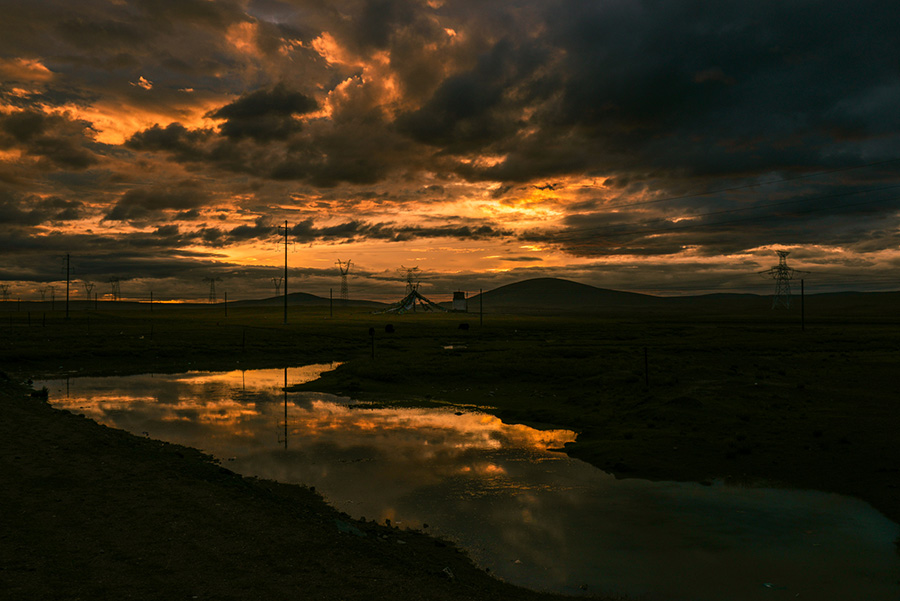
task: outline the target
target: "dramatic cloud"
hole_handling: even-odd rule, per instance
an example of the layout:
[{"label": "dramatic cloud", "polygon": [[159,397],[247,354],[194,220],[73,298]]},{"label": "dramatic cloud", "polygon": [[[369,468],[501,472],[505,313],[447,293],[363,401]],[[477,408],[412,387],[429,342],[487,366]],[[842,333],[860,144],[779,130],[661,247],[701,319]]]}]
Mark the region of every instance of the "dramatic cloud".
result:
[{"label": "dramatic cloud", "polygon": [[220,126],[220,132],[230,139],[251,138],[258,141],[283,140],[300,131],[300,121],[295,117],[311,112],[317,108],[316,101],[300,93],[287,90],[284,85],[280,84],[271,90],[257,90],[209,114],[212,119],[225,120]]},{"label": "dramatic cloud", "polygon": [[[495,2],[408,0],[115,1],[0,0],[0,233],[4,241],[4,278],[25,290],[59,277],[37,254],[78,249],[98,275],[131,269],[181,291],[201,272],[263,274],[279,268],[277,238],[286,219],[290,239],[302,246],[305,284],[325,291],[336,256],[355,258],[356,275],[377,285],[393,283],[397,265],[421,263],[432,285],[456,289],[532,276],[562,276],[616,288],[678,292],[669,283],[684,279],[684,289],[765,290],[766,281],[735,276],[768,267],[778,247],[807,267],[827,269],[835,286],[894,287],[900,264],[900,71],[900,26],[892,3],[878,0],[845,3],[723,2],[699,4],[680,0],[524,0]],[[848,277],[862,268],[870,280]]]}]

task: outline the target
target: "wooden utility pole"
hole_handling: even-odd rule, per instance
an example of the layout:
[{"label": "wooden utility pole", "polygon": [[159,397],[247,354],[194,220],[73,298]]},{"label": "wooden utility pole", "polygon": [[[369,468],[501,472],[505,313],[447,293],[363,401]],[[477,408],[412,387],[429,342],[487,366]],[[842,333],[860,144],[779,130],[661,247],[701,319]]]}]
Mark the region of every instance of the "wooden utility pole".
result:
[{"label": "wooden utility pole", "polygon": [[284,325],[288,325],[288,221],[285,219],[284,228],[284,244],[285,248],[284,255],[284,275],[283,279],[284,291]]},{"label": "wooden utility pole", "polygon": [[65,314],[66,319],[69,319],[69,304],[70,272],[70,256],[68,253],[66,256],[66,316]]},{"label": "wooden utility pole", "polygon": [[483,325],[483,289],[479,289],[479,326]]}]

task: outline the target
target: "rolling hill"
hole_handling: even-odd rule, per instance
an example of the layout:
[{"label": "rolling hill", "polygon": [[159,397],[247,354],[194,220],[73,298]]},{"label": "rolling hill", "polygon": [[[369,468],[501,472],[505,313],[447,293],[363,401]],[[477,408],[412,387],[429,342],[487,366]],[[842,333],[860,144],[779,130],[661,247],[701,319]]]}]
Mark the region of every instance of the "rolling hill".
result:
[{"label": "rolling hill", "polygon": [[[296,292],[287,294],[289,306],[305,306],[309,307],[316,306],[329,306],[331,299],[320,297],[312,294],[300,292]],[[235,301],[228,304],[232,306],[245,306],[249,307],[258,306],[283,306],[284,300],[284,295],[262,299]],[[333,299],[334,307],[347,306],[356,307],[384,308],[387,304],[375,301],[359,300],[352,300],[342,301],[339,299]]]},{"label": "rolling hill", "polygon": [[482,299],[486,310],[513,310],[546,311],[569,310],[586,311],[613,308],[631,308],[659,306],[665,299],[649,295],[600,288],[567,280],[554,278],[536,278],[510,284],[469,298],[469,311],[476,311]]}]

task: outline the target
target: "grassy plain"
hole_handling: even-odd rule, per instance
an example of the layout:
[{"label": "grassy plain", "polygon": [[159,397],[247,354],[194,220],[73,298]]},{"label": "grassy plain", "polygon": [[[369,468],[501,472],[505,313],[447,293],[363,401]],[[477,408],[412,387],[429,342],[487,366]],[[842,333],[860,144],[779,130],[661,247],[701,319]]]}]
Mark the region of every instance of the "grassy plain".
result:
[{"label": "grassy plain", "polygon": [[[222,307],[122,306],[72,312],[69,320],[36,306],[0,314],[0,368],[17,380],[40,377],[290,366],[313,362],[341,361],[345,364],[305,388],[389,403],[448,403],[486,407],[506,420],[578,431],[578,440],[566,451],[618,476],[705,481],[714,479],[816,489],[853,495],[868,501],[894,521],[900,521],[900,445],[896,444],[900,415],[900,385],[895,375],[900,361],[900,317],[891,305],[878,312],[842,309],[809,310],[802,330],[798,310],[776,313],[764,307],[699,311],[687,304],[655,310],[525,315],[497,314],[435,314],[375,315],[355,309],[292,308],[287,326],[279,308],[229,308],[227,317]],[[512,593],[475,584],[463,595],[461,589],[424,598],[475,598],[509,598]],[[442,583],[440,570],[429,574]]]}]

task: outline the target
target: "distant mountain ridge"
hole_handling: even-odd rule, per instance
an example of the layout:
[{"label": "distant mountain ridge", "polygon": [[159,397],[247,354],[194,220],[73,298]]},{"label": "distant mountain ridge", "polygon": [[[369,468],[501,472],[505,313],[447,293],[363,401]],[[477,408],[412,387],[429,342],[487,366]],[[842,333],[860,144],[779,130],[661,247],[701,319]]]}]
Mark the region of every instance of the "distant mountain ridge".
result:
[{"label": "distant mountain ridge", "polygon": [[[519,311],[536,312],[575,311],[579,312],[639,310],[658,311],[674,310],[695,312],[699,314],[771,310],[773,296],[744,293],[713,293],[700,295],[666,297],[607,289],[558,278],[534,278],[506,285],[468,298],[469,312],[477,312],[482,301],[485,311]],[[806,294],[805,303],[795,291],[791,310],[799,311],[802,303],[809,312],[836,314],[849,312],[859,315],[880,315],[896,313],[900,303],[900,292],[837,292]]]},{"label": "distant mountain ridge", "polygon": [[[569,311],[584,313],[600,311],[625,312],[630,310],[655,311],[669,310],[719,314],[737,312],[771,310],[772,295],[721,292],[690,296],[677,296],[667,297],[608,289],[559,278],[532,278],[506,285],[468,297],[468,312],[475,313],[482,306],[486,312],[514,312],[543,313]],[[880,315],[893,313],[900,304],[900,292],[832,292],[806,295],[805,305],[809,311],[836,314],[846,311],[859,315]],[[384,309],[392,303],[362,300],[333,300],[302,292],[288,293],[288,306],[327,307],[332,301],[334,307],[346,306],[361,309]],[[263,299],[236,301],[228,304],[238,306],[283,306],[283,295]],[[792,310],[799,309],[801,303],[800,294],[794,293]],[[438,303],[449,310],[452,306],[452,302]]]},{"label": "distant mountain ridge", "polygon": [[[362,307],[383,307],[387,304],[375,301],[349,299],[345,301],[336,298],[332,299],[320,297],[312,294],[301,292],[296,292],[287,294],[288,306],[329,306],[332,302],[335,307],[343,306]],[[263,299],[259,299],[235,301],[229,304],[235,306],[283,306],[284,302],[284,295],[280,295]]]},{"label": "distant mountain ridge", "polygon": [[[534,278],[506,285],[483,293],[484,304],[494,309],[500,308],[555,309],[583,309],[618,306],[627,307],[650,306],[659,304],[663,299],[650,295],[612,290],[558,278]],[[481,301],[480,295],[475,295],[470,300],[469,311],[473,310],[473,304]]]}]

